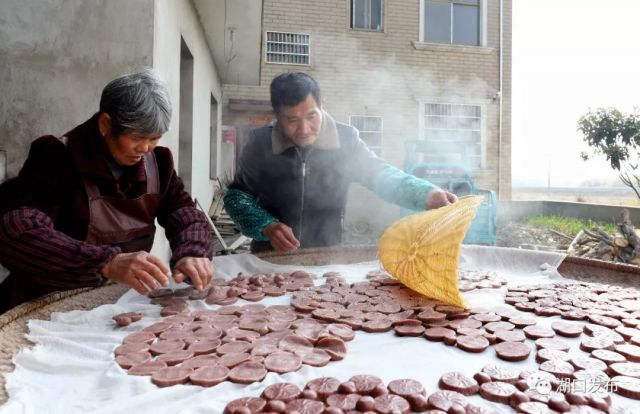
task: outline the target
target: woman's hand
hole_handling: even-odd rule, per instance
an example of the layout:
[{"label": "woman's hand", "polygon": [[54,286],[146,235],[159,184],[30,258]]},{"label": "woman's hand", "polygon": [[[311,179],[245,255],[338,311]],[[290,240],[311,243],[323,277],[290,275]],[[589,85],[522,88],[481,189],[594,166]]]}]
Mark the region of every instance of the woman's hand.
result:
[{"label": "woman's hand", "polygon": [[160,259],[144,251],[128,253],[120,253],[113,257],[110,262],[103,266],[101,270],[101,274],[108,279],[116,282],[125,284],[131,287],[141,294],[146,295],[151,291],[169,285],[169,269]]},{"label": "woman's hand", "polygon": [[207,258],[199,257],[183,257],[174,265],[173,274],[174,280],[178,283],[184,282],[187,278],[191,280],[193,286],[199,290],[203,290],[210,282],[212,278],[214,269],[212,261]]}]

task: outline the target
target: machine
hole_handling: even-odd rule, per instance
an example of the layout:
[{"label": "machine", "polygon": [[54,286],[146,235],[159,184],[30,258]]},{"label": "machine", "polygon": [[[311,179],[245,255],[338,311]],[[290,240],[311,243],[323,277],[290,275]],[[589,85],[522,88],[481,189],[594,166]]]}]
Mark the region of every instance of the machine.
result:
[{"label": "machine", "polygon": [[405,146],[405,171],[418,177],[426,179],[439,187],[460,197],[471,195],[482,195],[485,199],[479,208],[475,217],[468,230],[463,243],[468,244],[496,245],[497,198],[494,191],[477,188],[470,168],[458,163],[440,163],[419,161],[421,153],[431,152],[424,140],[406,141]]}]

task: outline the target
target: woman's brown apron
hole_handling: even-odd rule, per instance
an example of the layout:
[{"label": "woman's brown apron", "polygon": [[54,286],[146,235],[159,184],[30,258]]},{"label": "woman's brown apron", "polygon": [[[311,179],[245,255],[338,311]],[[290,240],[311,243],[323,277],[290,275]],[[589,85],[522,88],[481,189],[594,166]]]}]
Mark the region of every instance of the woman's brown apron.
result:
[{"label": "woman's brown apron", "polygon": [[143,250],[150,251],[153,244],[155,232],[155,219],[161,200],[158,168],[154,152],[152,151],[144,155],[144,162],[147,188],[144,194],[134,199],[125,199],[102,196],[94,182],[84,179],[85,189],[88,195],[89,211],[89,225],[85,241],[95,245],[106,244],[119,247],[125,252],[131,252]]}]

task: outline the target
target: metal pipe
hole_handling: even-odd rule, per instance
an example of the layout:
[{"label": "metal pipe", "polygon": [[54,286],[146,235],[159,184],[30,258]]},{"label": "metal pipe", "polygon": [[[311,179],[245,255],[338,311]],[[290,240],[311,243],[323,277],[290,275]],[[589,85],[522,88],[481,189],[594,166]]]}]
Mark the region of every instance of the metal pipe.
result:
[{"label": "metal pipe", "polygon": [[503,26],[504,22],[503,9],[503,0],[500,0],[500,5],[499,18],[500,22],[499,33],[499,94],[498,98],[499,100],[499,114],[498,137],[499,139],[497,163],[498,162],[497,170],[498,186],[498,199],[502,199],[501,194],[501,180],[502,170],[501,166],[502,162],[501,155],[502,155],[503,125],[502,126],[503,120]]},{"label": "metal pipe", "polygon": [[7,162],[8,164],[7,158],[6,151],[1,149],[0,150],[0,183],[4,181],[6,179],[7,175]]}]

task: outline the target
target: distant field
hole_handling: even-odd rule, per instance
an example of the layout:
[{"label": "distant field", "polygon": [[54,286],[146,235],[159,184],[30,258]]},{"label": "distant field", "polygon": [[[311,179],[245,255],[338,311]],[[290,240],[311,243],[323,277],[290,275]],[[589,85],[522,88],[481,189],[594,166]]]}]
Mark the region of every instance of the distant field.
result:
[{"label": "distant field", "polygon": [[627,187],[612,187],[608,188],[600,187],[591,188],[585,187],[577,187],[573,188],[563,187],[540,188],[524,187],[514,187],[512,190],[512,200],[517,201],[533,201],[542,200],[572,202],[580,202],[596,204],[632,206],[636,207],[640,206],[640,199],[638,199],[633,190]]}]

